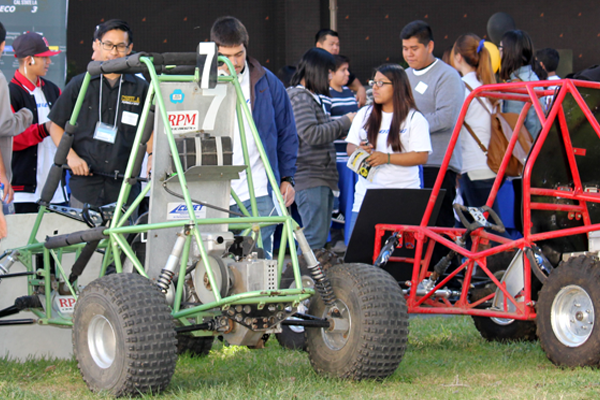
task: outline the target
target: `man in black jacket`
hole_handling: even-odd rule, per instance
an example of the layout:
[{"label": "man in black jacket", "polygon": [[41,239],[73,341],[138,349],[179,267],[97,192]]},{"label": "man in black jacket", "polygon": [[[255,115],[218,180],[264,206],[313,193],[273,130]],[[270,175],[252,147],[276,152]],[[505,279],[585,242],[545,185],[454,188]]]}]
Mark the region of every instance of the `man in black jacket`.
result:
[{"label": "man in black jacket", "polygon": [[[27,107],[33,114],[33,123],[14,138],[13,149],[12,168],[13,172],[12,185],[15,192],[15,212],[20,213],[32,213],[37,212],[38,207],[36,203],[40,196],[42,189],[56,152],[56,147],[49,135],[49,121],[48,116],[50,109],[60,95],[60,89],[54,84],[44,78],[51,63],[50,57],[61,52],[49,50],[47,40],[36,32],[29,32],[17,37],[13,43],[13,49],[19,62],[19,67],[9,85],[12,110],[17,111]],[[51,202],[58,204],[67,202],[64,191],[61,186],[56,191]]]}]

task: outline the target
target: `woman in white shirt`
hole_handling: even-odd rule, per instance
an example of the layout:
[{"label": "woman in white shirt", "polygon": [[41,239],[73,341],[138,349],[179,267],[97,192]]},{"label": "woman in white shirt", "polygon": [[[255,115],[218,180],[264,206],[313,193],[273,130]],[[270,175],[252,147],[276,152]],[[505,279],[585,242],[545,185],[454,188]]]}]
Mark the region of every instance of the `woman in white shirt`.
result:
[{"label": "woman in white shirt", "polygon": [[[491,134],[491,114],[495,105],[487,98],[480,98],[481,101],[474,99],[469,106],[460,135],[460,141],[462,149],[462,174],[460,180],[461,195],[467,206],[478,207],[485,205],[495,179],[496,175],[487,165],[487,157],[465,125],[468,125],[483,145],[487,147]],[[484,45],[484,40],[474,34],[470,33],[459,37],[453,47],[451,59],[453,65],[460,73],[465,84],[465,99],[471,91],[483,84],[492,84],[497,82],[492,71],[490,54]],[[499,212],[495,201],[493,209]]]},{"label": "woman in white shirt", "polygon": [[378,170],[372,182],[360,176],[357,182],[352,212],[351,227],[353,228],[367,190],[377,188],[421,188],[421,183],[418,166],[427,162],[428,156],[432,150],[428,123],[424,116],[417,110],[408,78],[403,68],[395,64],[384,64],[376,69],[376,74],[369,84],[373,89],[373,105],[362,108],[356,115],[346,139],[348,156],[360,147],[371,154],[366,160],[371,167],[377,167]]}]

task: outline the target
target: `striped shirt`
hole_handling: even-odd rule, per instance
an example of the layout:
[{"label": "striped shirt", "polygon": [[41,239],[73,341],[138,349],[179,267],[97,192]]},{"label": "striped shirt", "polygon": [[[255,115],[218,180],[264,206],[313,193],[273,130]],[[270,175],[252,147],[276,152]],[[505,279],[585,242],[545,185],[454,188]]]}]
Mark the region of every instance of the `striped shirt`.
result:
[{"label": "striped shirt", "polygon": [[329,97],[321,96],[327,113],[331,116],[332,119],[336,119],[350,112],[358,112],[358,104],[356,100],[355,95],[347,86],[343,86],[341,93],[331,87],[329,89],[330,95]]}]

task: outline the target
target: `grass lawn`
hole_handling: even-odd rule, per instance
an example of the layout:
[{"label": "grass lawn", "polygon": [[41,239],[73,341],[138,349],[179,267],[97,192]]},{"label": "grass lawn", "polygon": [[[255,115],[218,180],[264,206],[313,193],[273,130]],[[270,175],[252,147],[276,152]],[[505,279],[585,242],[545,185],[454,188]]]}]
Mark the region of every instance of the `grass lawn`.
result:
[{"label": "grass lawn", "polygon": [[[264,350],[253,350],[235,346],[227,347],[216,341],[210,356],[199,359],[183,356],[179,358],[175,374],[166,392],[154,397],[164,399],[441,399],[600,399],[600,371],[589,368],[559,369],[549,362],[537,342],[505,344],[487,342],[481,338],[469,317],[411,317],[409,345],[403,361],[394,375],[383,381],[352,382],[322,378],[313,372],[306,353],[283,350],[272,336]],[[107,399],[111,396],[90,393],[81,378],[75,361],[45,360],[19,363],[0,358],[0,399]]]}]

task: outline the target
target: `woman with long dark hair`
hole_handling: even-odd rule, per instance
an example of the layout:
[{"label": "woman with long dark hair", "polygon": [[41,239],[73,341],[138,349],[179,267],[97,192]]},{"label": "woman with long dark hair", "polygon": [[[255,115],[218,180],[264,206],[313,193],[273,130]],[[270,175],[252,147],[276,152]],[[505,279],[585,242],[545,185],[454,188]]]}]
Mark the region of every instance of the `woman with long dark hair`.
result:
[{"label": "woman with long dark hair", "polygon": [[408,78],[403,68],[396,64],[384,64],[376,69],[375,77],[369,83],[373,88],[373,105],[362,108],[358,113],[350,129],[347,139],[347,152],[350,156],[359,146],[371,155],[365,160],[372,168],[378,168],[371,182],[360,175],[356,186],[351,223],[353,227],[367,190],[374,188],[421,188],[421,180],[418,166],[427,162],[428,156],[432,150],[429,132],[429,124],[423,115],[417,110]]},{"label": "woman with long dark hair", "polygon": [[333,192],[338,190],[338,176],[334,141],[346,134],[356,113],[349,113],[333,121],[326,113],[320,95],[329,96],[329,76],[335,69],[335,59],[328,51],[314,47],[304,54],[290,82],[291,86],[287,89],[293,109],[299,141],[299,147],[297,161],[297,171],[295,175],[296,187],[296,195],[295,199],[304,229],[304,233],[311,248],[318,249],[325,246],[330,226],[334,199]]},{"label": "woman with long dark hair", "polygon": [[[501,40],[499,48],[501,59],[500,77],[504,82],[525,81],[539,81],[538,77],[534,72],[535,58],[535,52],[533,43],[527,32],[519,30],[513,30],[505,33]],[[524,124],[534,139],[538,134],[541,129],[541,124],[537,116],[533,106],[529,110]],[[504,100],[502,111],[506,113],[520,113],[525,103],[520,101]]]},{"label": "woman with long dark hair", "polygon": [[[477,98],[470,103],[460,135],[460,142],[462,153],[462,168],[460,182],[461,194],[467,206],[478,207],[485,205],[495,179],[496,175],[487,164],[487,156],[479,146],[473,135],[486,147],[490,141],[491,133],[491,115],[496,102],[492,103],[489,98]],[[494,84],[496,80],[492,70],[490,54],[484,45],[484,40],[471,32],[460,36],[456,41],[452,50],[451,60],[453,67],[459,71],[465,84],[465,99],[471,91],[484,84]],[[496,203],[494,208],[498,213]]]}]

